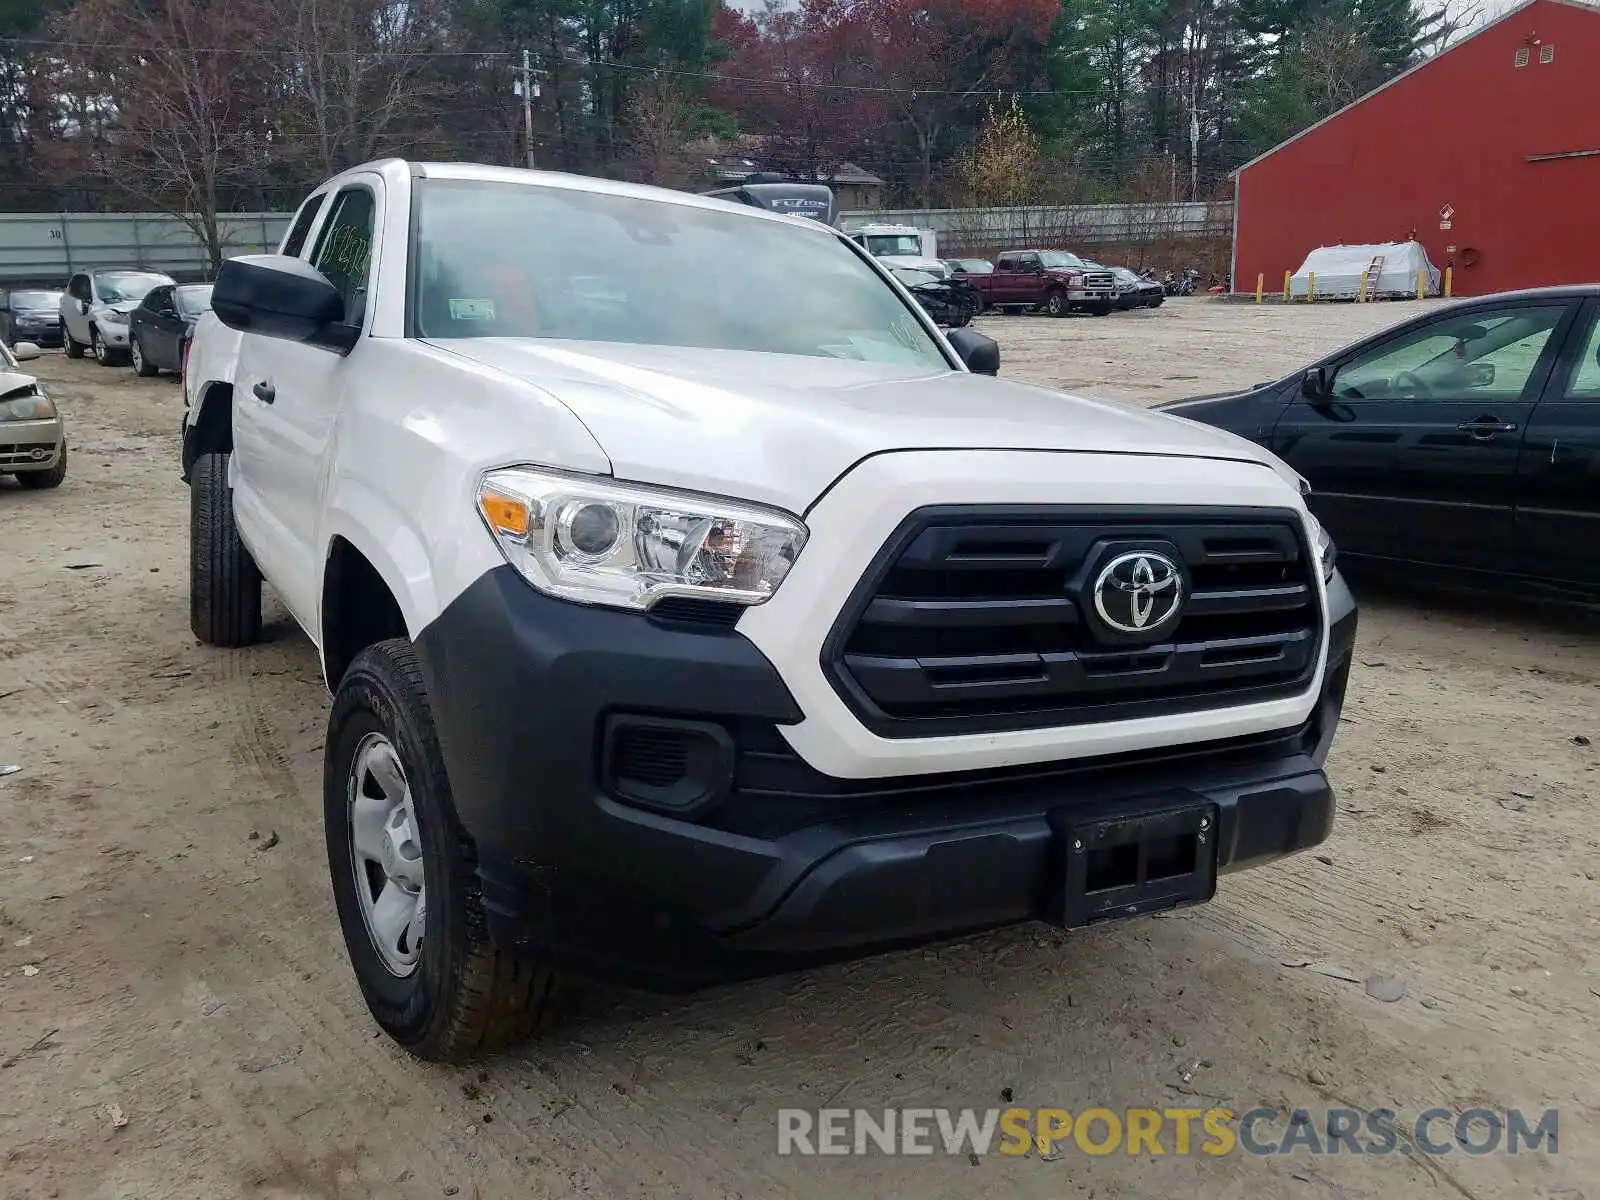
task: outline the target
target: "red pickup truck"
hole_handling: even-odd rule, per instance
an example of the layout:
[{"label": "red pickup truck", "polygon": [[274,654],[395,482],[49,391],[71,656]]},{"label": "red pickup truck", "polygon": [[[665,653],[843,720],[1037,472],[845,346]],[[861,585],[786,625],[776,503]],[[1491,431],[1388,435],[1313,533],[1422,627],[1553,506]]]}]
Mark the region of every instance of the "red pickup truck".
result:
[{"label": "red pickup truck", "polygon": [[967,278],[979,291],[985,309],[1043,311],[1057,318],[1079,310],[1098,316],[1111,312],[1116,303],[1116,282],[1112,271],[1092,266],[1072,253],[1052,250],[1012,250],[999,255],[992,273],[968,273]]}]

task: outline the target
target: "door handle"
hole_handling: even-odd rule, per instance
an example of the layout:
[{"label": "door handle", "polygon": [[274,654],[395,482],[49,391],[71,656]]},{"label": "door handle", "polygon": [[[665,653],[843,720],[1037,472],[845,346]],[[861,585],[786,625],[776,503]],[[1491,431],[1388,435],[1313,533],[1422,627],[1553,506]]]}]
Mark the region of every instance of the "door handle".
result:
[{"label": "door handle", "polygon": [[1515,422],[1504,422],[1493,416],[1483,416],[1458,424],[1457,430],[1482,440],[1489,440],[1498,434],[1516,432],[1519,427]]},{"label": "door handle", "polygon": [[259,381],[253,385],[252,391],[256,398],[267,405],[275,402],[275,387],[268,381]]}]

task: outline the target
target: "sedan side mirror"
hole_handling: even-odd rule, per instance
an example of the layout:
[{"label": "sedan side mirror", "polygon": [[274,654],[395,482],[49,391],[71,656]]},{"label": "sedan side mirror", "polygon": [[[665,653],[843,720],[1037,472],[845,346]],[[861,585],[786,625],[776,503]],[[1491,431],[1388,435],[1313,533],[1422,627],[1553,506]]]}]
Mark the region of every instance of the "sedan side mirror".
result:
[{"label": "sedan side mirror", "polygon": [[13,344],[12,351],[13,355],[19,362],[33,360],[41,357],[42,351],[38,345],[32,342],[20,341]]},{"label": "sedan side mirror", "polygon": [[280,255],[251,255],[228,259],[222,266],[214,286],[211,307],[223,324],[232,329],[347,352],[354,344],[357,330],[344,324],[344,302],[338,290],[320,271],[299,259]]},{"label": "sedan side mirror", "polygon": [[947,331],[947,340],[971,373],[997,376],[1000,364],[1000,354],[998,344],[995,340],[968,328],[963,327]]},{"label": "sedan side mirror", "polygon": [[1317,366],[1306,370],[1303,377],[1301,391],[1304,397],[1314,402],[1326,402],[1331,392],[1329,376],[1325,367]]}]

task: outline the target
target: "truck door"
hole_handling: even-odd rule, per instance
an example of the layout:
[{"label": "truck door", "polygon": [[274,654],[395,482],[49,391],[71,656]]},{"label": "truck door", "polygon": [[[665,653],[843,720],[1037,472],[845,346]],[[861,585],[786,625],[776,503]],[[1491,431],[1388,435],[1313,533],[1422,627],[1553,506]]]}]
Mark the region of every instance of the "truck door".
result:
[{"label": "truck door", "polygon": [[[243,335],[235,377],[235,509],[243,538],[269,577],[282,582],[279,595],[305,628],[317,628],[321,547],[317,543],[326,461],[335,421],[352,372],[359,369],[366,340],[358,338],[348,356],[319,347],[247,334]],[[375,176],[345,186],[333,197],[308,260],[338,288],[344,300],[346,323],[360,330],[366,326],[375,232],[381,221],[381,181]]]},{"label": "truck door", "polygon": [[1600,587],[1600,301],[1588,301],[1541,400],[1529,418],[1519,461],[1515,538],[1519,554],[1518,570],[1526,575],[1572,583],[1589,588]]}]

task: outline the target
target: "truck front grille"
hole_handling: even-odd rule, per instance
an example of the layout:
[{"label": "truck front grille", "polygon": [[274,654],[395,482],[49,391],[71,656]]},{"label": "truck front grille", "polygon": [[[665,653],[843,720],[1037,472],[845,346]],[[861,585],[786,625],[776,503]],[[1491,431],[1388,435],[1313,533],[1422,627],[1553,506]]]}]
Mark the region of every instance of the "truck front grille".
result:
[{"label": "truck front grille", "polygon": [[[1293,694],[1308,686],[1315,671],[1323,625],[1313,564],[1298,516],[1289,509],[1026,509],[958,507],[915,512],[889,541],[847,604],[823,648],[823,667],[837,691],[868,728],[886,737],[930,736],[1109,721],[1226,707]],[[1147,552],[1159,575],[1171,563],[1183,585],[1184,599],[1163,623],[1160,596],[1148,631],[1117,632],[1094,604],[1100,575],[1120,557],[1127,577]],[[1115,583],[1102,589],[1115,607]]]},{"label": "truck front grille", "polygon": [[1090,271],[1084,275],[1084,285],[1086,289],[1097,291],[1115,291],[1116,283],[1114,275],[1110,272],[1102,272]]}]

